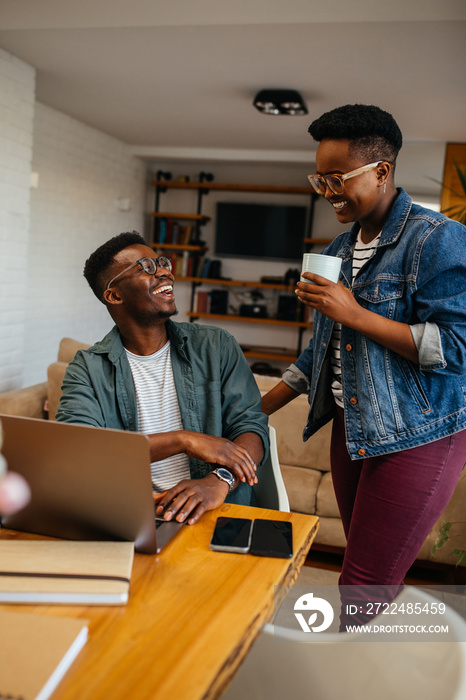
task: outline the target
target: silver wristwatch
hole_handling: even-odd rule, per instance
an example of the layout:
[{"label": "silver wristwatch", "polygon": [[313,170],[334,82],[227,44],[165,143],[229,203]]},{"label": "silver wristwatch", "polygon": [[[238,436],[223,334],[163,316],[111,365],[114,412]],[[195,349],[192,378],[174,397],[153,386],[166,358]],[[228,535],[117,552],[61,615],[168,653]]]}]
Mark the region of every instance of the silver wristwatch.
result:
[{"label": "silver wristwatch", "polygon": [[216,475],[220,480],[226,482],[229,487],[229,492],[230,494],[235,485],[235,478],[233,474],[229,470],[224,467],[219,467],[214,469],[211,473]]}]

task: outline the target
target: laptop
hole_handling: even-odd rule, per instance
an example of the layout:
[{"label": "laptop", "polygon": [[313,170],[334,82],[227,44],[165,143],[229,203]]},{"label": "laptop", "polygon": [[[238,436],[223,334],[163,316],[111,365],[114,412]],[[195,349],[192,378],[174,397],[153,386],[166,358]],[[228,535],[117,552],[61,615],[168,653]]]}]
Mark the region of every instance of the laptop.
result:
[{"label": "laptop", "polygon": [[140,433],[92,427],[0,414],[4,437],[2,451],[9,469],[24,476],[31,488],[31,502],[18,513],[2,518],[2,527],[71,540],[121,540],[134,541],[136,551],[149,554],[158,553],[184,524],[156,518],[152,490],[148,437]]}]

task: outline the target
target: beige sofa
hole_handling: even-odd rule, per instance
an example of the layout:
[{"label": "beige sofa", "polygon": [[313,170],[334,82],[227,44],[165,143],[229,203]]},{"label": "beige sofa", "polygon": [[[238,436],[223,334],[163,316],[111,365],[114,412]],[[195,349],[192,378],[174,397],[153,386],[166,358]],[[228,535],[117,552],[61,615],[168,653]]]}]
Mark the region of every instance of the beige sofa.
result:
[{"label": "beige sofa", "polygon": [[[291,510],[320,516],[320,526],[314,546],[338,550],[345,547],[345,538],[333,489],[329,461],[329,447],[331,424],[325,426],[306,443],[302,443],[302,429],[306,421],[308,408],[307,397],[302,395],[273,415],[269,420],[276,430],[279,458],[289,498]],[[46,418],[55,416],[61,392],[61,385],[66,366],[78,349],[89,345],[65,337],[60,343],[57,360],[48,367],[47,382],[30,387],[0,394],[0,413]],[[425,561],[453,565],[457,560],[452,553],[453,549],[466,550],[466,474],[457,486],[449,505],[431,532],[422,548],[418,558]],[[431,551],[443,521],[451,522],[450,540],[433,555]],[[254,375],[262,394],[266,392],[280,380],[275,377]],[[466,567],[461,571],[466,574]]]},{"label": "beige sofa", "polygon": [[68,338],[63,338],[59,345],[57,360],[47,368],[47,381],[33,386],[7,392],[0,393],[0,413],[38,418],[49,418],[54,419],[61,395],[61,385],[66,368],[69,362],[74,356],[78,349],[86,348],[90,345]]}]

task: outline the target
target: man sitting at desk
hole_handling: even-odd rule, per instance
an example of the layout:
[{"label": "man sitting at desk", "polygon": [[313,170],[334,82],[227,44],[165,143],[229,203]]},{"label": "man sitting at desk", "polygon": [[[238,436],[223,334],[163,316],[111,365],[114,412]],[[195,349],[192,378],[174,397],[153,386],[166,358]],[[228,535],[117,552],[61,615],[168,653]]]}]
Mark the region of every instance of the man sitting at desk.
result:
[{"label": "man sitting at desk", "polygon": [[142,432],[149,436],[152,482],[158,504],[157,515],[191,524],[197,521],[203,512],[217,507],[225,500],[246,505],[254,505],[252,485],[257,482],[256,469],[268,447],[267,417],[261,413],[261,397],[250,369],[239,346],[232,336],[222,329],[190,323],[175,323],[169,318],[177,313],[173,291],[174,279],[169,258],[154,256],[154,252],[137,232],[119,234],[99,247],[86,261],[84,275],[98,299],[105,304],[116,325],[103,339],[87,350],[80,350],[68,367],[63,381],[62,396],[56,417],[58,421]]}]

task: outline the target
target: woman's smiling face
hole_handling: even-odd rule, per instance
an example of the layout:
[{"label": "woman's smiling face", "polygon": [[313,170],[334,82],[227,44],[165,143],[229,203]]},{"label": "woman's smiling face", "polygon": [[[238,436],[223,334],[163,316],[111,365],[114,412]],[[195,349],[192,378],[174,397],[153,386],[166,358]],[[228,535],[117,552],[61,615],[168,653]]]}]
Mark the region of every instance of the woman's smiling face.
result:
[{"label": "woman's smiling face", "polygon": [[[358,175],[345,181],[343,194],[336,195],[327,186],[324,197],[332,205],[338,220],[342,223],[361,222],[373,216],[377,216],[381,201],[382,190],[381,185],[381,170],[386,166],[382,165],[373,169]],[[316,157],[317,172],[322,175],[337,174],[342,175],[370,163],[360,156],[352,155],[350,141],[346,139],[323,139],[319,145]]]}]

